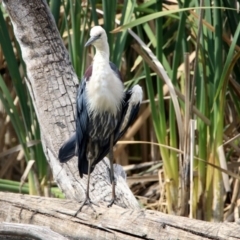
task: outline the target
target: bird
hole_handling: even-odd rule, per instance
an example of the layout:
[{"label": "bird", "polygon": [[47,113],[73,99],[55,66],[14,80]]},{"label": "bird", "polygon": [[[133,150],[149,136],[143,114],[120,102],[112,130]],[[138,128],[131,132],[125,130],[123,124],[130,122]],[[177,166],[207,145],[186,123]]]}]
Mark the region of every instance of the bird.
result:
[{"label": "bird", "polygon": [[61,163],[65,163],[75,156],[78,156],[78,168],[81,179],[84,174],[88,174],[88,176],[85,200],[77,213],[81,210],[84,205],[92,203],[89,194],[89,189],[90,175],[98,163],[109,153],[110,163],[110,176],[112,187],[112,198],[108,206],[110,208],[116,199],[114,178],[113,165],[113,147],[132,124],[137,116],[143,96],[142,88],[137,84],[130,89],[124,90],[123,80],[120,72],[114,63],[110,62],[109,58],[110,56],[107,35],[104,29],[100,26],[94,26],[90,31],[90,37],[84,46],[87,47],[91,45],[95,47],[95,53],[92,64],[88,67],[82,79],[77,92],[76,109],[76,131],[60,148],[58,157]]}]

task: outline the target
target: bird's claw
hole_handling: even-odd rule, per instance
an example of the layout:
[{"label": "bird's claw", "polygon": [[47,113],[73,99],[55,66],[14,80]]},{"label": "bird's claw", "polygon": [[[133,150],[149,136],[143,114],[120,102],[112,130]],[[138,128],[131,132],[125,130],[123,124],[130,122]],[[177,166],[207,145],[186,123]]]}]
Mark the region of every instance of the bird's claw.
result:
[{"label": "bird's claw", "polygon": [[112,198],[107,206],[107,207],[111,207],[114,203],[116,199],[114,198]]},{"label": "bird's claw", "polygon": [[90,198],[88,197],[86,197],[82,204],[76,213],[75,213],[74,217],[76,217],[79,212],[81,212],[82,209],[84,205],[89,205],[92,209],[95,213],[96,212],[92,205],[94,205],[98,207],[100,206],[96,203],[92,202]]}]

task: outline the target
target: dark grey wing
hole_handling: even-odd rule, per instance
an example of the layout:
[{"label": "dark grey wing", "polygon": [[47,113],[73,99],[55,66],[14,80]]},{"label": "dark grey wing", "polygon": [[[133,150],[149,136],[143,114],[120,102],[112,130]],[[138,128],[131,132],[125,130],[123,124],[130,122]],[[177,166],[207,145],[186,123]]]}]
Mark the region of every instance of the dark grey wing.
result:
[{"label": "dark grey wing", "polygon": [[88,162],[86,156],[86,152],[88,137],[87,129],[88,127],[88,120],[89,122],[88,115],[86,105],[86,83],[85,79],[83,79],[80,85],[77,93],[76,110],[76,133],[63,144],[59,151],[59,153],[58,157],[61,163],[67,162],[69,160],[76,155],[77,157],[78,155],[78,167],[81,178],[83,174],[87,174],[88,172]]},{"label": "dark grey wing", "polygon": [[58,157],[61,163],[64,163],[71,159],[71,158],[75,156],[76,142],[76,134],[75,134],[71,137],[65,142],[64,143],[59,150],[59,154]]},{"label": "dark grey wing", "polygon": [[77,110],[76,117],[76,154],[78,157],[78,166],[80,177],[84,176],[82,175],[88,173],[88,162],[86,154],[87,147],[88,141],[88,130],[89,118],[87,109],[86,88],[86,79],[83,79],[80,86],[78,90],[76,106]]},{"label": "dark grey wing", "polygon": [[83,175],[88,173],[88,163],[87,159],[86,152],[88,141],[88,125],[89,121],[87,109],[86,104],[86,83],[90,78],[92,74],[92,64],[87,69],[82,80],[77,92],[76,111],[76,133],[62,145],[61,149],[60,147],[58,158],[63,163],[69,161],[74,155],[78,156],[78,167],[81,178]]},{"label": "dark grey wing", "polygon": [[132,89],[125,91],[125,97],[122,105],[122,115],[119,131],[118,129],[118,133],[116,133],[115,139],[115,143],[125,134],[128,128],[132,125],[138,114],[140,107],[141,101],[135,102],[134,103],[131,101],[132,93]]}]

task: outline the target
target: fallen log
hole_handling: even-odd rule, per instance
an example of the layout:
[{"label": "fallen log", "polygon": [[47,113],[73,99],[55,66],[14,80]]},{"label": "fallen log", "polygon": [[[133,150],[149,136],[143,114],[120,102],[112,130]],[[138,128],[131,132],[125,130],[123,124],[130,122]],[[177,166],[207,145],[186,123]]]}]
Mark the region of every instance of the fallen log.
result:
[{"label": "fallen log", "polygon": [[[121,208],[115,205],[110,208],[106,207],[107,203],[102,202],[99,207],[94,207],[95,211],[85,205],[81,212],[75,218],[74,215],[78,209],[80,204],[73,200],[65,200],[9,193],[0,192],[0,221],[16,223],[32,224],[40,226],[48,226],[53,231],[69,239],[162,239],[205,240],[203,239],[233,240],[240,239],[240,228],[238,224],[234,223],[213,223],[181,217],[169,215],[160,212],[147,210],[134,210]],[[0,229],[0,237],[1,235],[1,227]]]}]

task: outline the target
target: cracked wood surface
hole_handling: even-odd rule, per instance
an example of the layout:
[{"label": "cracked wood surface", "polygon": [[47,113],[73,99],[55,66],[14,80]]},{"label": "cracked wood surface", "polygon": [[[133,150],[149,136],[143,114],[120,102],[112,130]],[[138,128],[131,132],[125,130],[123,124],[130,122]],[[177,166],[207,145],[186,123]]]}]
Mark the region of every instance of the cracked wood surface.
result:
[{"label": "cracked wood surface", "polygon": [[[62,143],[70,137],[75,130],[75,115],[74,117],[77,86],[78,80],[70,61],[69,56],[58,31],[53,18],[47,5],[44,0],[3,0],[4,4],[10,16],[14,29],[14,33],[20,45],[23,59],[27,67],[28,81],[26,81],[33,101],[40,125],[41,133],[41,139],[46,157],[51,167],[54,178],[58,185],[69,199],[81,200],[85,197],[86,177],[80,179],[77,166],[77,157],[62,165],[57,158],[58,151]],[[95,170],[91,175],[90,197],[93,201],[97,202],[101,200],[107,201],[111,199],[111,186],[108,169],[105,163],[109,164],[107,158],[105,161],[98,164]],[[116,204],[123,207],[135,209],[140,207],[129,189],[125,181],[118,172],[115,172],[117,181],[116,191],[117,197]]]},{"label": "cracked wood surface", "polygon": [[61,235],[57,233],[52,231],[49,227],[38,226],[30,224],[9,223],[4,222],[0,224],[0,238],[1,240],[10,239],[9,236],[11,236],[11,240],[18,239],[16,240],[34,239],[42,239],[61,240],[67,240],[67,238],[66,238]]},{"label": "cracked wood surface", "polygon": [[73,216],[79,207],[79,204],[72,200],[64,200],[17,194],[0,192],[0,204],[1,208],[0,217],[0,221],[5,221],[9,222],[31,224],[43,226],[49,226],[51,230],[64,236],[70,239],[129,239],[164,239],[205,240],[203,239],[233,240],[240,239],[240,228],[238,224],[234,223],[212,223],[180,217],[168,215],[157,211],[124,209],[115,205],[111,208],[106,208],[106,203],[97,208],[95,213],[92,209],[85,206],[80,214],[76,217]]}]

